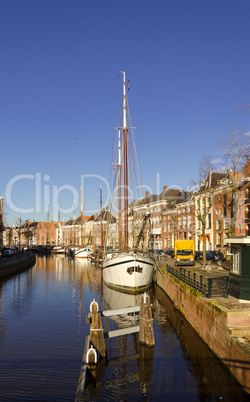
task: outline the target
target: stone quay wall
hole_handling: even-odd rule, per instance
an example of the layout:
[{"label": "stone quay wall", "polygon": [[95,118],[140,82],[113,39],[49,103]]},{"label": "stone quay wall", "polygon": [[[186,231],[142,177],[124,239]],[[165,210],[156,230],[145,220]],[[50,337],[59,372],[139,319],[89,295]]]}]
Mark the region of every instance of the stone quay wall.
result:
[{"label": "stone quay wall", "polygon": [[226,366],[243,387],[246,392],[250,394],[250,344],[249,339],[232,336],[232,328],[239,327],[243,330],[247,327],[250,327],[250,308],[245,310],[231,310],[215,299],[208,299],[204,297],[198,292],[191,288],[175,277],[168,273],[164,273],[157,269],[155,273],[154,282],[166,293],[173,303],[180,311],[203,340],[217,356]]}]

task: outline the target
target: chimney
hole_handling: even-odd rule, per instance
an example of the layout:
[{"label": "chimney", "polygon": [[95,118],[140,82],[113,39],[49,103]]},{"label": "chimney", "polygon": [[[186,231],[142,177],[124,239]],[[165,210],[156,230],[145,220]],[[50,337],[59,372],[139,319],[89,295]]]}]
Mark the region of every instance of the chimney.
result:
[{"label": "chimney", "polygon": [[168,191],[169,190],[169,186],[165,185],[164,184],[163,189],[164,191]]},{"label": "chimney", "polygon": [[146,191],[145,195],[148,196],[150,196],[150,191]]}]

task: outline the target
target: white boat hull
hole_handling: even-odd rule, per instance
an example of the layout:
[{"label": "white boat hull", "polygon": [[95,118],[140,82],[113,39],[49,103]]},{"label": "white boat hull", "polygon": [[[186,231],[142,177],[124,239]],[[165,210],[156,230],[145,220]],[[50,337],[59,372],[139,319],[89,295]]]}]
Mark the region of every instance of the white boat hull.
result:
[{"label": "white boat hull", "polygon": [[151,286],[153,278],[154,262],[147,254],[133,253],[134,252],[128,253],[113,254],[111,258],[105,260],[103,267],[103,280],[106,285],[115,289],[119,289],[126,292],[133,293],[141,292]]},{"label": "white boat hull", "polygon": [[64,254],[65,253],[65,249],[62,247],[54,247],[51,252],[54,253],[60,254]]},{"label": "white boat hull", "polygon": [[90,256],[93,251],[89,248],[82,248],[76,251],[75,252],[75,258],[90,258]]}]

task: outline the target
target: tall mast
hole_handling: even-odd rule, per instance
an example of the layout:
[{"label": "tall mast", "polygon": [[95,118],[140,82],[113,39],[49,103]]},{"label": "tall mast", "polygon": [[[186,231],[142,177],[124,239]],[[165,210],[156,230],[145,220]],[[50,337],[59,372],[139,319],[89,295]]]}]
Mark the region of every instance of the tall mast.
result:
[{"label": "tall mast", "polygon": [[102,220],[102,187],[100,184],[100,211],[101,227],[101,250],[103,253],[103,235]]},{"label": "tall mast", "polygon": [[120,130],[119,128],[118,135],[118,228],[119,238],[118,236],[119,243],[119,247],[121,247],[122,237],[122,232],[121,213],[121,143]]},{"label": "tall mast", "polygon": [[124,212],[125,234],[125,249],[129,248],[128,247],[128,160],[127,139],[127,117],[126,96],[126,86],[125,73],[126,72],[122,71],[123,77],[123,134],[124,156]]},{"label": "tall mast", "polygon": [[83,248],[83,215],[82,200],[82,186],[80,186],[81,202],[81,213],[80,217],[81,233],[81,248]]},{"label": "tall mast", "polygon": [[81,200],[81,217],[83,215],[83,211],[82,198],[82,186],[80,186],[80,190]]},{"label": "tall mast", "polygon": [[74,232],[74,247],[75,245],[75,199],[74,202],[74,224],[73,228]]},{"label": "tall mast", "polygon": [[49,229],[49,207],[50,205],[48,201],[47,219],[47,233],[46,244],[49,243],[50,243],[50,238],[49,234],[50,236]]}]

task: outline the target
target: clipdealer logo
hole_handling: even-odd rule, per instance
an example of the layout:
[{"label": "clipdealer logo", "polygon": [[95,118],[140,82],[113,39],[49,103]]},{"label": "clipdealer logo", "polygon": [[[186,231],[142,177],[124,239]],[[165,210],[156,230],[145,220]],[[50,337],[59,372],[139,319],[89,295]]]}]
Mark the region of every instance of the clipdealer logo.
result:
[{"label": "clipdealer logo", "polygon": [[[49,204],[50,214],[53,220],[57,219],[60,204],[60,213],[65,214],[71,214],[80,206],[80,188],[82,189],[82,200],[91,199],[93,191],[93,185],[103,189],[102,194],[102,207],[105,208],[109,205],[113,205],[112,214],[118,214],[117,206],[114,201],[118,194],[118,184],[111,190],[110,184],[104,176],[93,174],[84,174],[80,175],[80,187],[77,188],[70,184],[57,185],[49,183],[51,176],[40,172],[32,174],[19,174],[10,179],[6,186],[5,199],[7,205],[13,212],[25,214],[38,213],[47,213]],[[137,186],[128,186],[128,195],[129,203],[135,199],[142,198],[146,192],[153,194],[152,188],[147,185],[141,185]],[[17,188],[25,188],[29,186],[30,195],[33,205],[28,208],[21,206],[20,197],[16,195]],[[100,212],[99,202],[97,208],[85,208],[84,212],[86,215],[97,214]],[[160,174],[156,173],[156,194],[160,194],[162,190],[160,183]],[[176,189],[183,191],[181,187],[177,185],[168,186],[169,189]],[[62,205],[67,198],[68,206],[64,208]],[[30,190],[30,185],[27,181],[33,183]],[[124,186],[122,185],[121,193],[123,194],[123,190]]]}]

